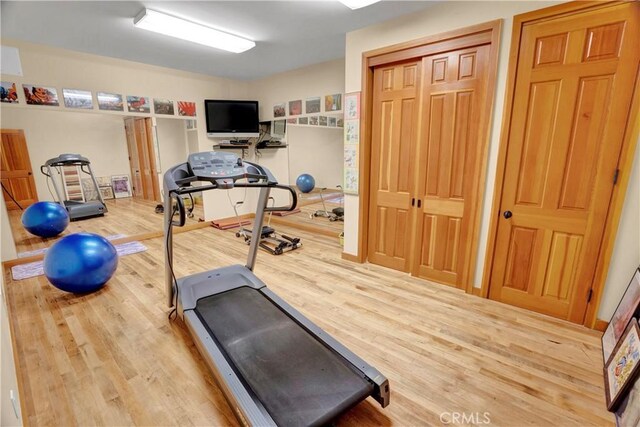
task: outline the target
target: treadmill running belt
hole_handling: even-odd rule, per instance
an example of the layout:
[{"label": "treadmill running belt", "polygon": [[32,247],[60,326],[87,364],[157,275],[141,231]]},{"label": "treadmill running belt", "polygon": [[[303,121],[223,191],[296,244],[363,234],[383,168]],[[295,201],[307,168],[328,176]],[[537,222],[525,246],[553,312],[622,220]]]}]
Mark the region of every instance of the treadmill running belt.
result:
[{"label": "treadmill running belt", "polygon": [[216,339],[232,363],[279,426],[323,425],[362,400],[372,393],[373,385],[349,366],[349,362],[323,345],[276,306],[258,290],[244,287],[201,299],[197,303],[195,310],[207,329]]}]

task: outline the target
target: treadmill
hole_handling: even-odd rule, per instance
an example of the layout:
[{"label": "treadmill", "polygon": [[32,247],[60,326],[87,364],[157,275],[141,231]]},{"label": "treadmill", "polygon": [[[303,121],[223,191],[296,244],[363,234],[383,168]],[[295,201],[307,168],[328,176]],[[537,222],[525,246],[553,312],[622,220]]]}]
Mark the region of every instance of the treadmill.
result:
[{"label": "treadmill", "polygon": [[[165,202],[165,281],[168,307],[174,307],[191,334],[195,343],[240,422],[245,425],[260,426],[314,426],[327,424],[369,396],[385,407],[389,404],[390,394],[388,381],[381,373],[338,342],[269,289],[253,272],[260,239],[252,239],[246,265],[234,265],[194,274],[176,279],[173,268],[172,227],[185,225],[185,209],[182,196],[195,192],[238,187],[260,189],[252,235],[258,235],[262,229],[265,212],[295,209],[297,202],[296,192],[290,187],[278,184],[270,171],[263,166],[245,161],[231,153],[202,152],[189,155],[188,161],[170,169],[164,174]],[[286,207],[267,207],[271,189],[282,189],[290,192],[293,201]],[[203,182],[201,186],[191,186],[195,181]]]},{"label": "treadmill", "polygon": [[[41,167],[41,172],[50,179],[53,184],[58,203],[66,209],[69,215],[70,220],[73,221],[95,217],[102,216],[108,211],[99,189],[99,186],[91,168],[90,162],[87,158],[77,154],[62,154],[57,157],[48,160]],[[59,168],[66,166],[78,166],[82,172],[90,176],[95,188],[97,194],[98,200],[86,201],[80,201],[68,200],[64,197],[54,177],[52,168],[56,168],[62,181],[62,173]]]}]

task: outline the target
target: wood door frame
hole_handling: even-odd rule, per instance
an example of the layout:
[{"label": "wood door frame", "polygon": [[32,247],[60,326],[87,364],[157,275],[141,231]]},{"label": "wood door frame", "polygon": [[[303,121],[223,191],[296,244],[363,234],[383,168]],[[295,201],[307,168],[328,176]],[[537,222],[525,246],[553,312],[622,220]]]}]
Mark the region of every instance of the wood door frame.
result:
[{"label": "wood door frame", "polygon": [[[487,298],[495,254],[499,215],[498,214],[501,205],[512,112],[515,93],[515,85],[522,30],[525,25],[612,6],[633,1],[591,1],[590,2],[577,1],[532,11],[514,16],[503,113],[493,198],[480,296]],[[637,71],[632,103],[627,121],[618,167],[620,171],[618,182],[614,187],[605,223],[601,248],[598,257],[592,285],[592,299],[587,305],[583,325],[593,329],[597,322],[597,315],[615,241],[616,234],[633,163],[635,147],[640,129],[638,121],[633,119],[640,111],[640,73]]]},{"label": "wood door frame", "polygon": [[[487,75],[488,83],[485,110],[489,112],[486,117],[486,122],[481,124],[482,146],[478,173],[477,188],[478,193],[473,208],[474,216],[472,220],[471,242],[472,252],[465,269],[462,273],[463,277],[469,277],[470,270],[475,267],[477,258],[482,202],[484,194],[484,183],[486,176],[489,144],[497,77],[499,48],[502,19],[491,21],[369,51],[362,53],[362,77],[359,163],[360,167],[359,176],[359,192],[358,247],[357,262],[362,263],[366,261],[368,250],[368,240],[370,189],[370,175],[373,91],[373,69],[378,66],[418,58],[443,52],[486,44],[490,45]],[[467,293],[473,293],[473,282],[471,279],[464,287]]]}]

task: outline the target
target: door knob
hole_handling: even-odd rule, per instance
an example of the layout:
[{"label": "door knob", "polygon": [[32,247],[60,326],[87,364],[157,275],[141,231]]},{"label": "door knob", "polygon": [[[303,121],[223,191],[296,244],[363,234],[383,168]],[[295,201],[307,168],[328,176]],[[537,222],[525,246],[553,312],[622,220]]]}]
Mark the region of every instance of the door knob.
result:
[{"label": "door knob", "polygon": [[512,217],[512,212],[508,210],[504,212],[503,215],[505,219],[508,219]]}]

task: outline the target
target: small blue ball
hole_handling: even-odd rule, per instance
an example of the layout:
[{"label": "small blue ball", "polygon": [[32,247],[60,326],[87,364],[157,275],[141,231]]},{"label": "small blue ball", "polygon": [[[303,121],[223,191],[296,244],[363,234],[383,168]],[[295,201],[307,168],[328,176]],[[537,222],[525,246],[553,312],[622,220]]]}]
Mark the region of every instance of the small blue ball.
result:
[{"label": "small blue ball", "polygon": [[296,185],[302,193],[308,193],[312,191],[314,189],[315,185],[315,180],[312,175],[306,174],[302,174],[297,178],[296,183]]},{"label": "small blue ball", "polygon": [[21,219],[23,225],[28,232],[37,236],[45,238],[57,236],[65,230],[69,223],[69,216],[65,208],[57,203],[45,201],[46,202],[37,202],[29,206],[24,212]]},{"label": "small blue ball", "polygon": [[97,234],[81,232],[66,236],[54,244],[46,253],[44,259],[44,271],[45,275],[52,285],[61,290],[74,293],[87,293],[97,291],[110,279],[117,269],[118,257],[115,247],[105,238]]}]

